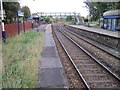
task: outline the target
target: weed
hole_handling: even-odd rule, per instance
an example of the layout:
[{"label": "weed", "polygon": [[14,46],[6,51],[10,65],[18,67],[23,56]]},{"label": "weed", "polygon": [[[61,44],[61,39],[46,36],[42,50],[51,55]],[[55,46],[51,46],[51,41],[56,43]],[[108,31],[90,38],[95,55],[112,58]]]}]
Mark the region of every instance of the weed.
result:
[{"label": "weed", "polygon": [[3,64],[4,68],[3,72],[4,72],[2,76],[2,83],[3,88],[37,88],[38,86],[36,80],[36,79],[38,72],[39,65],[39,61],[41,57],[40,54],[42,50],[43,44],[43,38],[44,34],[42,33],[29,31],[25,33],[27,34],[22,33],[22,34],[17,36],[14,38],[9,38],[6,43],[1,46],[3,46],[2,50],[3,54],[2,53],[3,60]]}]

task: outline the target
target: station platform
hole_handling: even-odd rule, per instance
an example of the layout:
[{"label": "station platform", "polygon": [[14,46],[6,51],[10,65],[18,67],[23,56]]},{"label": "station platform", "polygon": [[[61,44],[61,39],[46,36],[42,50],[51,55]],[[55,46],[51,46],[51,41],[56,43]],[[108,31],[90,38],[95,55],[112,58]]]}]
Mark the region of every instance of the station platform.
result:
[{"label": "station platform", "polygon": [[57,51],[54,40],[52,36],[52,31],[51,24],[47,24],[49,25],[43,25],[42,27],[42,24],[40,28],[39,26],[39,31],[44,31],[45,33],[45,38],[44,49],[42,53],[42,59],[40,61],[40,69],[39,82],[40,87],[45,88],[67,88],[68,86],[68,81],[65,75],[64,69],[63,68],[58,54]]},{"label": "station platform", "polygon": [[110,36],[118,38],[120,38],[120,31],[114,31],[106,30],[98,28],[94,28],[88,27],[81,25],[69,25],[69,26],[81,29],[93,32],[101,34]]}]

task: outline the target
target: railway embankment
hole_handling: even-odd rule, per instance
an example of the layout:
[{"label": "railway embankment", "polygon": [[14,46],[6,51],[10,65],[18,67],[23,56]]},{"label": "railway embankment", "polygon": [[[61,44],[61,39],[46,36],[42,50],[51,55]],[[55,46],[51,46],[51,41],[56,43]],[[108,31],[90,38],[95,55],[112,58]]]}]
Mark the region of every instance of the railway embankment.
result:
[{"label": "railway embankment", "polygon": [[78,33],[80,35],[88,38],[95,41],[105,45],[109,47],[118,51],[119,51],[120,47],[120,32],[118,31],[111,31],[100,29],[96,29],[83,26],[79,25],[80,26],[76,25],[69,25],[65,24],[64,26],[70,30],[76,32],[74,33]]}]

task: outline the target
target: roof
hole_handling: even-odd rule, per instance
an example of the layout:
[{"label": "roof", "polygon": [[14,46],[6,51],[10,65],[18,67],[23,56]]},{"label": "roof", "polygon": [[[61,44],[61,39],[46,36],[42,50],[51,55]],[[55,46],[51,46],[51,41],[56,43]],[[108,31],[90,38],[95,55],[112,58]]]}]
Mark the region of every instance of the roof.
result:
[{"label": "roof", "polygon": [[32,15],[32,17],[34,17],[38,18],[40,16],[36,15]]},{"label": "roof", "polygon": [[107,11],[102,15],[105,16],[111,16],[116,15],[120,15],[120,9],[118,10]]}]

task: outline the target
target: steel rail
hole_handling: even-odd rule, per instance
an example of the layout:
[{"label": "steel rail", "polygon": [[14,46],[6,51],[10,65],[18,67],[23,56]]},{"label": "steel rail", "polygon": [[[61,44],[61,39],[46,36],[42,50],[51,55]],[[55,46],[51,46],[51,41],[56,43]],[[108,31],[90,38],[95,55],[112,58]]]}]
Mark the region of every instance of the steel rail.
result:
[{"label": "steel rail", "polygon": [[114,79],[118,79],[116,80],[120,81],[120,78],[110,70],[100,62],[98,61],[100,60],[98,60],[93,56],[86,50],[82,47],[76,42],[67,35],[62,31],[58,28],[59,31],[71,41],[83,51],[95,61],[102,67],[109,73],[113,76],[116,78]]},{"label": "steel rail", "polygon": [[[61,41],[57,35],[53,29],[53,31],[57,39],[61,45],[63,49],[67,55],[73,66],[78,74],[78,75],[82,80],[85,86],[88,90],[92,90],[91,89],[84,78],[75,64],[73,60],[68,52]],[[57,29],[58,29],[58,28],[57,27]]]},{"label": "steel rail", "polygon": [[[110,53],[107,51],[103,49],[102,49],[96,45],[84,39],[84,37],[80,36],[76,33],[66,29],[63,29],[77,37],[78,38],[79,38],[88,43],[94,46],[107,53],[118,59],[120,59],[120,57],[112,54],[113,53]],[[96,42],[100,44],[102,43]]]}]

